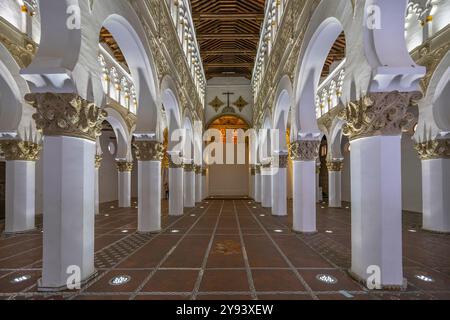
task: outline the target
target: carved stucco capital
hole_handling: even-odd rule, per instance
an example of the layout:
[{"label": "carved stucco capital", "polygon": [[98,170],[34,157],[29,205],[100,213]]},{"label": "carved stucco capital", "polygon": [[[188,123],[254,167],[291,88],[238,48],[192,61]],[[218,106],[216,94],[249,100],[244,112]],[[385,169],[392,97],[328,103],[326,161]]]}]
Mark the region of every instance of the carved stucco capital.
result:
[{"label": "carved stucco capital", "polygon": [[445,159],[450,159],[450,139],[438,139],[416,144],[415,148],[418,152],[419,156],[421,160]]},{"label": "carved stucco capital", "polygon": [[342,160],[335,160],[327,162],[327,168],[329,172],[339,172],[343,170],[344,166],[344,164]]},{"label": "carved stucco capital", "polygon": [[18,140],[8,140],[0,142],[0,146],[3,151],[5,155],[5,159],[8,161],[35,161],[39,160],[40,154],[42,147],[41,145],[33,142]]},{"label": "carved stucco capital", "polygon": [[118,161],[116,164],[117,168],[119,172],[132,172],[133,168],[133,164],[132,162],[122,161]]},{"label": "carved stucco capital", "polygon": [[136,148],[136,152],[135,152],[137,160],[140,161],[162,161],[164,154],[163,152],[164,148],[163,144],[157,141],[137,141],[133,144]]},{"label": "carved stucco capital", "polygon": [[318,158],[319,154],[320,141],[316,140],[299,140],[294,142],[290,146],[290,156],[293,161],[314,161]]},{"label": "carved stucco capital", "polygon": [[272,162],[273,165],[278,168],[286,168],[288,167],[288,163],[289,155],[287,154],[281,154],[275,157],[274,158]]},{"label": "carved stucco capital", "polygon": [[195,172],[195,166],[193,162],[189,160],[188,159],[185,163],[184,161],[183,167],[185,172]]},{"label": "carved stucco capital", "polygon": [[413,114],[408,112],[408,107],[413,104],[418,100],[422,98],[421,92],[403,92],[393,91],[395,92],[371,93],[365,96],[358,101],[348,103],[345,109],[340,112],[339,118],[347,122],[343,126],[343,134],[349,137],[350,141],[362,138],[382,135],[389,136],[401,135],[402,130],[407,128],[413,124],[415,117]]},{"label": "carved stucco capital", "polygon": [[66,136],[79,138],[94,141],[101,135],[102,123],[107,116],[107,113],[90,102],[73,93],[34,93],[25,95],[25,100],[35,108],[36,112],[33,116],[38,130],[43,132],[44,136]]}]

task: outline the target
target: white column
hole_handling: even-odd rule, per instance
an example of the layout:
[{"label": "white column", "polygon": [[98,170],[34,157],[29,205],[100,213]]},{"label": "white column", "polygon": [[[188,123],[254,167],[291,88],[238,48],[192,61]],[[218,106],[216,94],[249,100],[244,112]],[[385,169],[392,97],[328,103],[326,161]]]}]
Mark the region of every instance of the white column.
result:
[{"label": "white column", "polygon": [[293,162],[293,229],[295,232],[308,233],[313,233],[317,232],[316,221],[316,158],[317,160],[320,142],[313,140],[312,141],[304,140],[292,143],[291,148],[291,154]]},{"label": "white column", "polygon": [[193,162],[189,160],[185,163],[184,168],[184,207],[188,208],[192,208],[195,207],[195,176],[194,165],[191,163]]},{"label": "white column", "polygon": [[320,184],[320,175],[321,165],[322,164],[318,163],[316,165],[316,202],[319,203],[323,201],[323,195],[321,191]]},{"label": "white column", "polygon": [[61,290],[66,288],[66,282],[70,274],[67,273],[69,267],[74,266],[81,269],[81,281],[88,279],[95,273],[94,264],[94,199],[95,169],[94,165],[95,153],[95,143],[89,140],[63,136],[45,136],[44,141],[43,163],[44,195],[44,216],[43,265],[42,278],[40,284],[40,290],[46,291]]},{"label": "white column", "polygon": [[179,167],[171,166],[169,169],[169,215],[174,216],[178,216],[183,215],[184,207],[184,198],[183,200],[184,194],[183,190],[184,188],[184,171],[183,167]]},{"label": "white column", "polygon": [[272,168],[273,172],[272,183],[272,205],[272,214],[276,216],[287,216],[287,176],[288,154],[280,154],[278,157],[279,166],[275,168]]},{"label": "white column", "polygon": [[96,155],[95,160],[95,179],[94,194],[95,204],[94,202],[95,208],[94,210],[96,215],[100,214],[100,210],[99,205],[100,207],[99,194],[100,187],[99,184],[99,172],[101,165],[102,158],[100,155]]},{"label": "white column", "polygon": [[255,202],[260,203],[261,203],[262,188],[261,177],[261,166],[259,165],[257,165],[255,171],[255,199],[254,197]]},{"label": "white column", "polygon": [[208,196],[208,181],[207,170],[206,168],[202,168],[202,200],[206,199]]},{"label": "white column", "polygon": [[381,269],[381,286],[386,287],[399,287],[403,285],[402,255],[402,194],[401,163],[401,136],[375,136],[358,139],[351,142],[351,174],[352,212],[352,263],[351,272],[357,278],[364,282],[370,275],[369,268],[375,266]]},{"label": "white column", "polygon": [[414,122],[415,117],[408,112],[411,103],[421,98],[422,94],[415,92],[394,92],[370,93],[358,101],[350,103],[342,114],[342,118],[348,123],[345,134],[349,136],[351,147],[351,192],[352,206],[351,219],[352,263],[350,274],[359,281],[367,284],[369,289],[373,283],[379,289],[399,289],[404,288],[406,283],[403,277],[402,256],[402,196],[401,141],[402,131]]},{"label": "white column", "polygon": [[[2,144],[6,159],[6,200],[5,207],[6,211],[5,220],[5,233],[8,234],[20,233],[30,231],[35,229],[35,167],[40,148],[37,144],[20,141],[13,141]],[[24,147],[24,149],[19,148],[19,145]]]},{"label": "white column", "polygon": [[436,158],[434,159],[426,159],[422,160],[422,179],[423,201],[423,228],[426,230],[435,232],[450,233],[450,158]]},{"label": "white column", "polygon": [[262,200],[261,198],[262,207],[267,208],[271,208],[272,206],[272,172],[271,165],[270,163],[268,164],[264,164],[262,167],[261,171],[262,189]]},{"label": "white column", "polygon": [[341,174],[343,167],[343,160],[335,160],[337,161],[332,161],[327,164],[329,176],[329,207],[334,208],[342,208],[341,189]]},{"label": "white column", "polygon": [[136,149],[136,156],[138,160],[138,232],[143,233],[154,233],[161,231],[161,209],[162,187],[162,170],[163,148],[162,144],[157,141],[144,141],[135,141]]},{"label": "white column", "polygon": [[248,194],[249,198],[254,199],[255,199],[255,177],[256,171],[255,173],[255,168],[252,164],[250,167],[249,184],[249,192]]},{"label": "white column", "polygon": [[[107,113],[75,94],[69,93],[40,93],[26,95],[25,99],[37,110],[33,117],[36,121],[37,129],[43,132],[43,240],[42,277],[39,281],[39,290],[44,291],[66,290],[68,282],[75,285],[82,284],[95,275],[94,260],[94,221],[95,217],[94,204],[96,139],[101,133],[101,124],[105,119]],[[87,117],[84,121],[73,121]]]},{"label": "white column", "polygon": [[131,176],[133,165],[133,163],[129,162],[121,162],[121,161],[117,163],[118,173],[118,200],[120,208],[127,208],[131,207]]},{"label": "white column", "polygon": [[203,180],[202,175],[202,168],[201,166],[197,166],[195,169],[195,201],[196,203],[200,203],[203,200],[202,195],[203,186],[202,185]]}]

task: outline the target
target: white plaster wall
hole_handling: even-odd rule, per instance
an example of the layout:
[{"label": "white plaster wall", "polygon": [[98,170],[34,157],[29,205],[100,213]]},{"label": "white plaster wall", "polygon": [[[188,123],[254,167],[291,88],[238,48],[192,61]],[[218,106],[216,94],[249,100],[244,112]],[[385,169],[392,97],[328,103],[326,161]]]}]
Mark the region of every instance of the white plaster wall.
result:
[{"label": "white plaster wall", "polygon": [[417,153],[414,148],[414,142],[410,134],[404,133],[402,139],[402,188],[403,210],[415,212],[422,212],[422,186],[421,163]]},{"label": "white plaster wall", "polygon": [[[249,191],[249,174],[250,176],[248,161],[248,148],[247,146],[246,157],[246,164],[215,164],[209,167],[209,192],[211,196],[247,196]],[[224,147],[224,163],[226,158],[226,148]],[[237,152],[237,148],[235,148],[235,159]]]},{"label": "white plaster wall", "polygon": [[22,16],[19,4],[17,0],[4,0],[0,1],[0,17],[4,18],[7,21],[15,27],[19,29],[21,29],[21,22],[22,20],[21,16]]},{"label": "white plaster wall", "polygon": [[[220,114],[226,106],[227,102],[227,96],[222,94],[226,92],[232,92],[235,94],[230,97],[230,106],[234,107],[236,114],[245,119],[251,126],[253,115],[253,98],[250,80],[239,77],[232,77],[228,78],[222,77],[224,78],[213,78],[208,81],[206,100],[205,124],[207,124],[215,117],[219,116]],[[233,106],[233,104],[240,96],[242,96],[249,104],[240,113],[237,107]],[[219,109],[217,113],[209,104],[217,96],[222,101],[223,101],[225,105]]]}]

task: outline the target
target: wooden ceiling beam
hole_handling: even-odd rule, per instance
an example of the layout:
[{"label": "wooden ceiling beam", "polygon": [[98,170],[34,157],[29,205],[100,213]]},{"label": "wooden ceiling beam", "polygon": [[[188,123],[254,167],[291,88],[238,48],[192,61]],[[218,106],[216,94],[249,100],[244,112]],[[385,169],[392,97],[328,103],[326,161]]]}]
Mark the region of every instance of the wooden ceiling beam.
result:
[{"label": "wooden ceiling beam", "polygon": [[201,52],[201,55],[207,57],[205,56],[222,55],[252,55],[252,56],[256,55],[256,50],[206,50]]},{"label": "wooden ceiling beam", "polygon": [[193,20],[196,21],[218,20],[223,21],[231,21],[244,20],[263,21],[264,19],[264,14],[260,14],[254,13],[256,14],[246,13],[237,13],[229,14],[213,13],[207,14],[201,13],[203,14],[194,14],[193,16]]},{"label": "wooden ceiling beam", "polygon": [[238,39],[252,40],[259,41],[259,34],[253,33],[249,33],[245,34],[241,33],[240,34],[234,33],[212,33],[208,34],[201,34],[197,35],[197,40],[200,41],[216,39],[219,40],[240,40]]},{"label": "wooden ceiling beam", "polygon": [[216,63],[206,63],[203,65],[207,68],[253,68],[254,64],[255,63],[220,63],[214,62]]}]

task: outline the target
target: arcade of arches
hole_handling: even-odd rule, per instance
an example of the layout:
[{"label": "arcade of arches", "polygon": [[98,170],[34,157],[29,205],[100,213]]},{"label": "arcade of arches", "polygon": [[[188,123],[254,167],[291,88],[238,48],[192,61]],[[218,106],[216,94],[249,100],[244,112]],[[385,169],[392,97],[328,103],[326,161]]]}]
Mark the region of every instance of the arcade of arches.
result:
[{"label": "arcade of arches", "polygon": [[[450,1],[402,0],[150,0],[134,1],[112,0],[1,0],[0,5],[0,251],[0,299],[254,299],[450,299]],[[228,160],[222,164],[210,160],[219,156]]]}]

